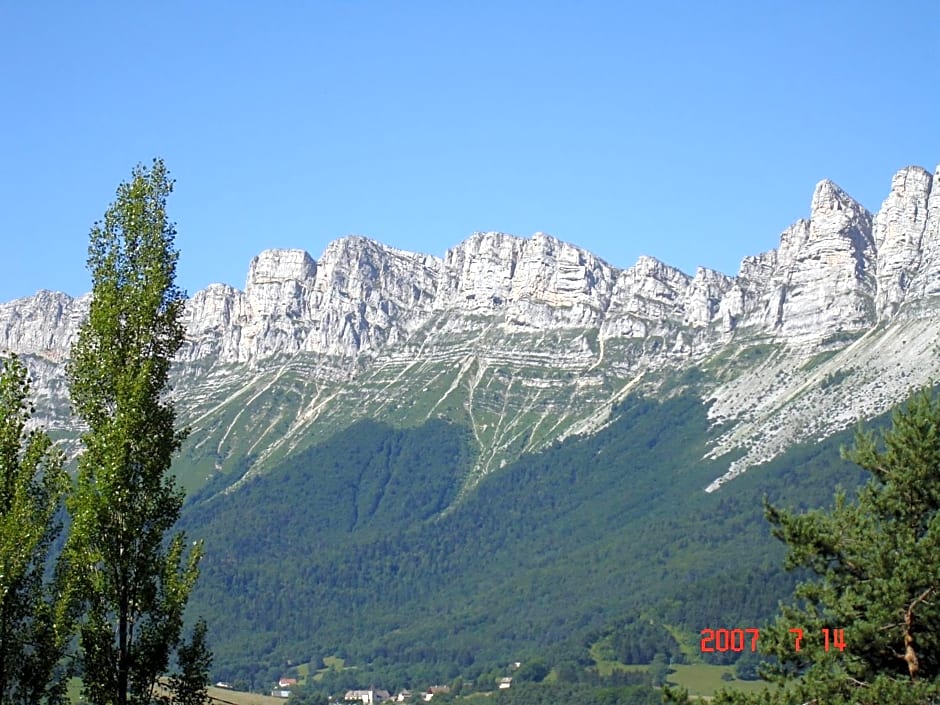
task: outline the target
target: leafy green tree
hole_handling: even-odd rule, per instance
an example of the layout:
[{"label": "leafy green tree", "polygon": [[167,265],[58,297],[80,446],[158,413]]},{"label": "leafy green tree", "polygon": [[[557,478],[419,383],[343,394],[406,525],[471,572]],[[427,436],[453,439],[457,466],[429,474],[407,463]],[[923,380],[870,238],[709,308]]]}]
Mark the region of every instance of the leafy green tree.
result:
[{"label": "leafy green tree", "polygon": [[325,694],[303,686],[294,686],[291,690],[290,695],[287,701],[287,705],[327,705],[329,701],[329,697]]},{"label": "leafy green tree", "polygon": [[0,360],[0,704],[16,703],[63,702],[65,698],[66,671],[61,667],[70,634],[68,614],[56,598],[62,573],[57,571],[51,583],[45,579],[49,548],[61,528],[57,516],[70,483],[64,470],[62,454],[43,430],[26,430],[33,411],[29,400],[30,386],[26,368],[15,356]]},{"label": "leafy green tree", "polygon": [[536,658],[525,661],[514,675],[514,679],[523,682],[533,682],[538,683],[543,681],[550,671],[549,666],[541,659]]},{"label": "leafy green tree", "polygon": [[171,676],[169,680],[170,690],[173,694],[173,699],[177,705],[200,705],[206,702],[208,697],[207,684],[207,675],[212,663],[212,656],[206,644],[207,624],[201,619],[195,624],[190,642],[180,644],[177,650],[178,671]]},{"label": "leafy green tree", "polygon": [[754,652],[747,651],[734,663],[734,673],[735,677],[741,680],[759,680],[759,674],[758,670],[761,662],[760,656]]},{"label": "leafy green tree", "polygon": [[648,670],[653,686],[660,686],[665,684],[669,673],[669,665],[665,654],[661,652],[655,654],[649,666]]},{"label": "leafy green tree", "polygon": [[555,668],[556,680],[561,683],[577,683],[580,679],[582,670],[577,662],[572,660],[567,660],[558,664]]},{"label": "leafy green tree", "polygon": [[[797,514],[767,505],[766,511],[775,535],[789,546],[786,568],[806,568],[816,576],[796,587],[794,603],[783,607],[774,624],[759,637],[766,653],[775,657],[775,665],[764,673],[780,687],[760,697],[726,693],[715,699],[716,704],[793,703],[926,705],[940,699],[940,441],[940,398],[923,390],[893,415],[892,426],[880,433],[860,432],[846,456],[872,475],[852,503],[839,491],[832,510]],[[801,635],[799,652],[795,642]]]},{"label": "leafy green tree", "polygon": [[89,429],[82,437],[84,451],[78,461],[78,486],[68,505],[73,521],[66,552],[75,572],[74,593],[84,612],[79,627],[81,663],[85,696],[96,705],[148,704],[164,691],[160,689],[175,652],[183,681],[173,678],[170,698],[191,704],[208,674],[193,674],[193,662],[207,664],[203,630],[196,629],[193,642],[181,650],[184,607],[198,574],[201,544],[188,551],[183,533],[169,535],[180,514],[184,495],[170,471],[173,457],[187,433],[176,428],[168,378],[171,361],[183,342],[182,312],[185,298],[174,282],[178,253],[174,248],[175,227],[166,219],[166,200],[174,186],[162,161],[156,159],[150,167],[136,166],[130,181],[119,186],[115,201],[91,231],[88,262],[94,284],[89,314],[71,351],[67,372],[73,409]]}]

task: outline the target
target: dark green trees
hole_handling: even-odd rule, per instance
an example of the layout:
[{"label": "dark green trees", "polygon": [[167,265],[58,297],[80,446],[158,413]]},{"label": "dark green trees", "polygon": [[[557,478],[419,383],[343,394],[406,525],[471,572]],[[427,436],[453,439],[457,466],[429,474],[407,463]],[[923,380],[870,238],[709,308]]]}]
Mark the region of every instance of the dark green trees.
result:
[{"label": "dark green trees", "polygon": [[[186,432],[175,429],[175,409],[169,397],[168,377],[171,361],[183,342],[182,314],[185,294],[174,284],[178,253],[174,248],[175,227],[166,219],[166,199],[173,187],[163,163],[156,159],[151,167],[136,167],[129,182],[120,185],[115,201],[92,230],[88,262],[94,284],[90,314],[71,352],[68,376],[74,411],[88,426],[78,464],[78,485],[68,504],[73,520],[67,550],[83,615],[79,628],[81,662],[85,696],[96,705],[149,704],[160,692],[173,656],[206,661],[201,631],[197,642],[180,650],[184,608],[197,575],[200,545],[188,551],[182,533],[166,539],[178,518],[184,496],[169,471],[173,454],[178,450]],[[189,704],[199,697],[189,690],[176,694]],[[181,663],[181,671],[193,679],[191,664]]]},{"label": "dark green trees", "polygon": [[[784,607],[772,628],[760,634],[766,652],[776,657],[777,666],[767,675],[781,687],[762,697],[726,694],[716,698],[715,703],[794,703],[922,705],[940,701],[940,399],[922,391],[893,416],[892,427],[880,434],[860,433],[847,457],[873,475],[854,501],[847,501],[844,493],[837,494],[833,510],[796,514],[771,507],[766,508],[776,536],[789,545],[787,568],[805,567],[817,577],[798,585],[793,605]],[[838,646],[836,630],[844,630],[844,649]],[[795,649],[796,629],[803,630],[799,652]]]},{"label": "dark green trees", "polygon": [[49,546],[60,528],[56,516],[68,486],[68,479],[62,468],[62,457],[44,431],[26,430],[31,414],[26,368],[14,357],[0,359],[0,704],[17,703],[62,702],[65,695],[65,675],[59,665],[69,637],[69,624],[56,598],[58,574],[51,585],[44,577]]}]

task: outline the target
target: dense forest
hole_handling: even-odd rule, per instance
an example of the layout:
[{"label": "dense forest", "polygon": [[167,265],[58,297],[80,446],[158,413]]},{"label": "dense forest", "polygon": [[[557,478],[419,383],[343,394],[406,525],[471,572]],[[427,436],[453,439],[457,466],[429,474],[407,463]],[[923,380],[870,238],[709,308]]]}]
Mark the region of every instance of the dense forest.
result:
[{"label": "dense forest", "polygon": [[[398,429],[364,421],[228,494],[195,496],[183,511],[187,534],[206,541],[201,575],[189,613],[206,617],[215,654],[214,677],[261,689],[298,664],[321,665],[323,657],[338,656],[355,668],[328,674],[331,688],[381,682],[388,689],[462,678],[481,681],[500,675],[509,661],[547,660],[549,667],[565,663],[590,664],[589,646],[604,639],[622,663],[649,663],[657,654],[682,659],[678,636],[696,648],[702,627],[755,627],[773,614],[779,599],[791,591],[795,577],[781,571],[782,552],[763,518],[761,498],[797,508],[825,503],[837,483],[858,484],[860,471],[839,458],[838,447],[852,438],[849,432],[817,446],[800,446],[710,495],[701,490],[726,467],[729,458],[705,461],[709,424],[701,400],[688,393],[661,402],[635,397],[615,409],[610,424],[594,436],[572,439],[496,471],[458,498],[472,458],[466,429],[435,419],[418,428]],[[727,662],[738,654],[714,654],[713,662]]]}]

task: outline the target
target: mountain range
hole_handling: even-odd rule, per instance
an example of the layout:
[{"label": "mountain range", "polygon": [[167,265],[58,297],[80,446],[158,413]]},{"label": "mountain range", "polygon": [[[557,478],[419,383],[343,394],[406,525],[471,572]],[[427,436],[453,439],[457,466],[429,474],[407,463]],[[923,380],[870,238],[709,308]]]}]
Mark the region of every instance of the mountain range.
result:
[{"label": "mountain range", "polygon": [[[173,468],[189,495],[180,524],[206,548],[189,611],[208,618],[215,678],[263,689],[300,664],[316,670],[327,655],[349,667],[324,674],[325,693],[376,683],[402,688],[460,677],[488,681],[507,662],[538,658],[589,665],[598,645],[629,644],[630,658],[650,659],[657,652],[685,658],[702,628],[757,626],[793,586],[762,516],[761,497],[789,506],[813,507],[828,501],[836,484],[852,486],[862,478],[838,453],[859,420],[877,424],[914,389],[932,383],[940,371],[940,174],[909,166],[895,174],[882,207],[873,215],[829,180],[815,186],[807,216],[785,229],[775,250],[744,257],[735,277],[701,267],[692,276],[647,256],[624,270],[544,233],[525,238],[478,232],[440,257],[397,250],[359,236],[336,240],[316,260],[303,250],[266,250],[251,261],[244,290],[216,283],[192,296],[185,310],[186,340],[172,371],[179,421],[192,429]],[[73,456],[78,450],[79,429],[70,412],[63,367],[91,299],[44,291],[0,305],[0,349],[19,353],[33,375],[38,418]]]},{"label": "mountain range", "polygon": [[[332,241],[317,261],[303,250],[265,250],[251,261],[244,290],[216,283],[192,295],[185,312],[187,339],[176,363],[174,381],[181,421],[193,429],[176,470],[187,489],[237,487],[242,481],[366,418],[410,429],[432,419],[446,419],[471,430],[475,460],[465,479],[465,487],[517,458],[573,436],[595,433],[608,423],[612,408],[631,394],[668,395],[689,387],[706,403],[713,431],[706,455],[729,460],[702,488],[713,492],[730,479],[773,458],[797,442],[820,439],[887,410],[938,374],[937,338],[940,313],[940,188],[937,175],[912,165],[896,173],[881,209],[873,215],[830,180],[817,184],[807,214],[781,233],[779,248],[744,258],[735,277],[701,267],[692,276],[645,255],[625,270],[609,264],[589,252],[540,232],[527,239],[496,232],[476,233],[440,257],[402,251],[359,236]],[[0,347],[23,355],[34,377],[40,416],[49,429],[74,450],[77,431],[69,411],[62,367],[90,299],[42,290],[35,295],[0,305]]]}]

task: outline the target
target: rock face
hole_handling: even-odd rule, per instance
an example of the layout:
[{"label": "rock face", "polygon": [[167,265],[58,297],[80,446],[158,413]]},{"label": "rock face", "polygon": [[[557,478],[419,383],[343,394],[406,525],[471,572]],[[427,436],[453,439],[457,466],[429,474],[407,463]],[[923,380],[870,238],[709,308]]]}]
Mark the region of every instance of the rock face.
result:
[{"label": "rock face", "polygon": [[644,338],[650,335],[663,335],[685,317],[684,302],[690,279],[687,275],[650,257],[642,256],[634,266],[618,274],[611,298],[611,302],[600,334],[606,338],[618,337]]},{"label": "rock face", "polygon": [[185,313],[185,323],[188,335],[180,354],[183,359],[190,360],[209,358],[224,360],[238,359],[242,328],[246,325],[250,317],[246,294],[230,286],[221,284],[214,284],[196,293],[188,303]]},{"label": "rock face", "polygon": [[777,263],[787,269],[787,276],[781,321],[781,332],[784,336],[817,335],[824,330],[860,329],[871,325],[873,318],[871,300],[874,293],[873,268],[875,255],[871,232],[871,215],[830,181],[823,181],[817,186],[813,198],[809,225],[792,244],[787,259],[779,258]]},{"label": "rock face", "polygon": [[[744,258],[735,277],[699,267],[693,277],[647,256],[625,270],[614,267],[589,252],[540,232],[527,239],[496,232],[477,233],[439,257],[397,250],[358,236],[333,241],[316,261],[304,250],[265,250],[251,261],[244,291],[216,283],[192,296],[185,313],[187,339],[178,357],[183,370],[220,370],[203,392],[207,415],[214,390],[224,387],[225,366],[242,365],[252,371],[305,354],[308,367],[296,372],[292,388],[303,399],[309,380],[331,381],[374,378],[375,390],[389,390],[434,356],[456,371],[426,414],[453,407],[445,399],[458,388],[477,389],[490,363],[538,366],[568,375],[578,389],[615,387],[643,370],[703,359],[729,345],[773,344],[807,352],[834,340],[851,341],[880,324],[940,317],[940,180],[920,167],[907,167],[894,175],[888,197],[874,217],[832,182],[821,181],[813,193],[808,216],[783,231],[777,249]],[[34,296],[0,305],[0,349],[32,356],[34,372],[49,383],[48,397],[64,397],[61,368],[90,300],[42,290]],[[531,377],[519,382],[504,365],[499,382],[532,398],[557,384],[554,377]],[[754,389],[736,391],[730,382],[719,406],[726,419],[749,393],[758,416],[761,401]],[[535,431],[512,430],[505,442],[533,448]],[[493,387],[483,402],[502,416],[507,407]],[[319,388],[304,418],[313,419],[328,400]],[[547,408],[530,408],[537,427],[552,429]],[[585,414],[573,428],[584,429],[603,416],[602,408]],[[428,372],[422,390],[432,390],[442,374]],[[780,379],[790,374],[785,367],[774,368]],[[925,340],[931,326],[917,334]],[[780,399],[791,392],[780,387]]]},{"label": "rock face", "polygon": [[428,317],[438,283],[440,259],[400,251],[363,238],[348,238],[330,243],[318,263],[303,250],[265,250],[251,261],[244,292],[217,283],[198,293],[190,300],[186,314],[187,344],[180,356],[186,363],[210,357],[222,362],[248,362],[278,355],[309,351],[348,361],[394,343],[413,328],[414,322]]},{"label": "rock face", "polygon": [[588,252],[539,232],[527,240],[500,233],[476,233],[460,245],[448,251],[441,265],[443,280],[435,310],[484,315],[498,315],[514,325],[542,328],[554,326],[596,327],[609,304],[615,269]]},{"label": "rock face", "polygon": [[[441,258],[397,250],[357,236],[331,242],[318,261],[302,250],[267,250],[251,261],[244,292],[217,283],[191,297],[186,314],[188,338],[180,357],[185,361],[249,362],[279,355],[312,351],[348,364],[361,356],[371,357],[404,340],[434,315],[497,317],[507,326],[531,329],[596,328],[603,338],[641,338],[684,330],[690,337],[717,345],[737,330],[789,342],[819,339],[838,331],[862,330],[940,292],[940,192],[932,175],[920,167],[907,167],[894,176],[888,198],[874,217],[831,181],[821,181],[814,190],[808,219],[799,220],[781,234],[778,249],[744,259],[735,278],[700,267],[693,278],[648,256],[622,271],[584,250],[539,232],[528,240],[496,232],[476,233]],[[87,300],[44,291],[32,297],[0,305],[0,347],[61,360],[87,308]]]},{"label": "rock face", "polygon": [[923,256],[923,242],[926,229],[932,177],[927,171],[919,167],[909,167],[896,174],[892,181],[890,194],[873,220],[873,239],[878,256],[875,275],[877,292],[875,302],[876,311],[879,318],[889,317],[896,313],[921,265]]},{"label": "rock face", "polygon": [[17,353],[37,354],[54,361],[64,361],[81,323],[87,315],[90,298],[89,294],[76,299],[62,293],[43,290],[32,296],[0,304],[0,350],[7,350]]},{"label": "rock face", "polygon": [[919,269],[913,274],[910,290],[916,299],[925,299],[940,295],[940,167],[938,167],[931,181],[931,187],[927,202],[927,216],[923,235],[921,239],[922,249]]}]

